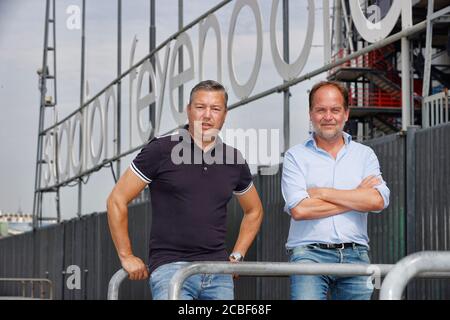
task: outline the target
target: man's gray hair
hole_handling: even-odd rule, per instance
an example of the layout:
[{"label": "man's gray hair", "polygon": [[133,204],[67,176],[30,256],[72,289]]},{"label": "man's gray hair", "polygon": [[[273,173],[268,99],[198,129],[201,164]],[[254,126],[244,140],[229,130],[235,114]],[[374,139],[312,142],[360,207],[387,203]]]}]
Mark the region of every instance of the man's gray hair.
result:
[{"label": "man's gray hair", "polygon": [[200,82],[191,89],[189,103],[190,105],[192,102],[192,98],[195,92],[200,91],[221,91],[224,93],[225,103],[225,107],[227,107],[228,98],[228,94],[225,89],[223,85],[216,81],[212,80],[205,80]]}]

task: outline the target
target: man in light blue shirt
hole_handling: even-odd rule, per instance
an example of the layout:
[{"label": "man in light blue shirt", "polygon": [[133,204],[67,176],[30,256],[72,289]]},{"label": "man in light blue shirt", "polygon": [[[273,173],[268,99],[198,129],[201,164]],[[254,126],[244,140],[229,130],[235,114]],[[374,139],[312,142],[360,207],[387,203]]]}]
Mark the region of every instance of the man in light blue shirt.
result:
[{"label": "man in light blue shirt", "polygon": [[[352,263],[369,264],[368,250],[367,219],[368,212],[379,212],[388,206],[390,192],[382,178],[377,157],[371,148],[353,141],[350,135],[342,131],[349,116],[347,89],[339,83],[323,81],[315,85],[310,92],[309,99],[310,118],[314,129],[313,134],[302,144],[296,145],[286,152],[283,165],[282,184],[282,191],[285,202],[285,211],[292,216],[286,248],[290,254],[290,261],[297,263]],[[373,289],[370,279],[365,276],[340,277],[336,276],[309,276],[297,275],[291,277],[291,299],[326,299],[329,293],[333,299],[370,299]]]}]

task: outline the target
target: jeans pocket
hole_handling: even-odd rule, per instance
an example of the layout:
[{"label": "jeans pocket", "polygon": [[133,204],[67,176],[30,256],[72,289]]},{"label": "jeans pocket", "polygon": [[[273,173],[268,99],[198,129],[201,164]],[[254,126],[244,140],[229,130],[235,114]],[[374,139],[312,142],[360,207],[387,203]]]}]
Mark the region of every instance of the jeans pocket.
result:
[{"label": "jeans pocket", "polygon": [[368,248],[367,247],[359,246],[355,249],[357,249],[358,256],[361,261],[365,263],[370,264],[370,260],[368,252]]},{"label": "jeans pocket", "polygon": [[307,256],[310,249],[309,247],[308,249],[308,245],[301,245],[303,246],[299,246],[292,249],[289,259],[290,262],[296,262],[300,260],[305,258],[305,256]]}]

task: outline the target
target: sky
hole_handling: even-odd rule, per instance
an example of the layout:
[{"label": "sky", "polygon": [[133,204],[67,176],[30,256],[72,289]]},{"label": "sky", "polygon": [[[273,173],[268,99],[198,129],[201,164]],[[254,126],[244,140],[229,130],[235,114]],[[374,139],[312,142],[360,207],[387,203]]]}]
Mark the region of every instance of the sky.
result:
[{"label": "sky", "polygon": [[[35,176],[40,93],[38,89],[38,76],[36,72],[42,65],[45,4],[45,0],[0,0],[0,168],[0,211],[32,213]],[[117,6],[115,1],[107,0],[86,1],[86,76],[90,98],[112,81],[117,75]],[[81,30],[67,24],[74,12],[69,9],[75,7],[81,8],[82,0],[58,0],[56,6],[57,115],[59,120],[80,106]],[[281,137],[283,130],[283,94],[274,94],[229,112],[223,129],[279,129]],[[122,36],[122,71],[128,69],[132,42],[134,37],[138,39],[134,61],[138,61],[148,53],[149,0],[123,1]],[[253,16],[249,8],[244,7],[239,15],[235,32],[232,55],[237,80],[241,83],[246,81],[254,63],[256,40],[256,29]],[[261,11],[263,38],[262,62],[258,78],[252,95],[284,83],[274,67],[270,47],[269,26],[272,1],[263,0],[258,3]],[[313,83],[327,76],[323,74],[291,88],[290,122],[291,146],[300,142],[307,136],[309,125],[307,98],[307,91]],[[110,168],[105,168],[90,175],[87,185],[83,185],[82,197],[83,201],[82,212],[86,214],[105,211],[106,199],[114,184]],[[306,1],[290,1],[290,55],[294,60],[299,54],[305,38],[307,15]],[[178,0],[156,1],[156,45],[177,31]],[[230,94],[230,104],[239,101],[231,88],[227,65],[228,32],[234,3],[230,3],[217,12],[221,32],[223,81]],[[307,63],[301,75],[323,66],[322,12],[320,4],[316,5],[313,44]],[[62,218],[69,219],[76,216],[78,191],[76,187],[65,187],[60,189]],[[208,32],[204,60],[204,79],[216,77],[217,67],[215,39]],[[220,1],[189,0],[189,6],[185,0],[184,23],[188,23],[215,5]],[[194,80],[186,84],[185,101],[189,90],[198,80],[198,39],[199,27],[195,26],[188,33],[192,40],[194,48]],[[162,115],[162,132],[172,129],[176,124],[170,111],[169,96],[165,94]],[[128,122],[128,80],[125,80],[122,88],[123,122]],[[53,195],[44,195],[44,216],[54,216],[55,200]],[[277,33],[278,45],[281,49],[281,10],[278,10]],[[122,174],[137,152],[122,159],[121,168]],[[47,110],[45,128],[52,124],[55,116],[52,111]],[[128,135],[124,133],[123,141],[128,141]]]}]

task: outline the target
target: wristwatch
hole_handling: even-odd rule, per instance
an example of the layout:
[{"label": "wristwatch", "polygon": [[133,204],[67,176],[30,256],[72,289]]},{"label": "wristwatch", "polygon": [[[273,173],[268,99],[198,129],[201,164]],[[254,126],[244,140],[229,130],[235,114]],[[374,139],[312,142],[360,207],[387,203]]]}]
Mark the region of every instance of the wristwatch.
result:
[{"label": "wristwatch", "polygon": [[240,262],[243,261],[244,257],[241,253],[237,252],[232,252],[234,253],[231,253],[229,257],[233,260]]}]

